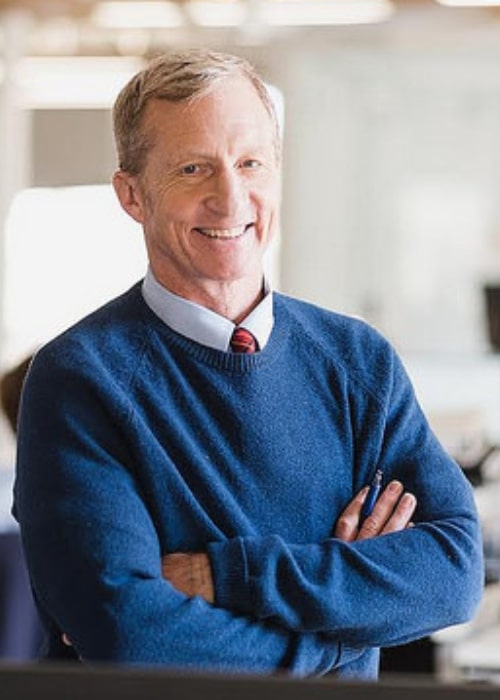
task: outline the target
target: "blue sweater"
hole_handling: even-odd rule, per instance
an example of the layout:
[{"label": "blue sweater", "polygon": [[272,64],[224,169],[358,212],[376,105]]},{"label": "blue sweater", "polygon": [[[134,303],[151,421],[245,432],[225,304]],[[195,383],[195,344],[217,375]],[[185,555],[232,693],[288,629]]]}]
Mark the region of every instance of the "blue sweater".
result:
[{"label": "blue sweater", "polygon": [[[235,355],[208,348],[175,333],[149,310],[137,285],[45,346],[36,356],[25,385],[20,422],[15,503],[36,598],[49,634],[49,657],[64,655],[59,635],[65,630],[80,658],[211,671],[270,673],[282,669],[299,676],[335,673],[342,677],[373,678],[377,675],[378,647],[403,643],[470,618],[481,595],[483,575],[479,529],[471,491],[459,468],[443,451],[422,414],[404,370],[390,345],[365,323],[275,294],[275,325],[268,346],[256,355]],[[339,513],[379,467],[386,482],[397,477],[419,498],[415,528],[359,542],[345,543],[331,536]],[[161,577],[160,557],[171,551],[208,550],[214,572],[216,605],[185,597]]]}]

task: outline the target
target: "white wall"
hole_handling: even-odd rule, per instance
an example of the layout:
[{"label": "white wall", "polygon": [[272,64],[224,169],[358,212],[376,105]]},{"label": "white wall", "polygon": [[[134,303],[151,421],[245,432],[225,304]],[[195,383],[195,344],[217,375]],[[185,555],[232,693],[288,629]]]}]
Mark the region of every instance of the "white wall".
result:
[{"label": "white wall", "polygon": [[500,279],[500,218],[497,203],[500,168],[500,52],[432,51],[378,45],[372,49],[328,46],[311,53],[306,47],[286,62],[290,73],[287,97],[287,135],[282,280],[285,288],[325,305],[361,314],[383,329],[403,351],[433,353],[481,353],[487,349],[481,285],[487,280]]}]

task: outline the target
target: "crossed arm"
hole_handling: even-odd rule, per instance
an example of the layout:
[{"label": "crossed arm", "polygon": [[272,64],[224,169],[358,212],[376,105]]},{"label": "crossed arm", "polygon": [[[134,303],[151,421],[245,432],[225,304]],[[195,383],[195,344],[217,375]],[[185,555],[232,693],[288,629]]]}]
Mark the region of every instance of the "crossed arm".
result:
[{"label": "crossed arm", "polygon": [[[358,541],[402,530],[411,525],[411,519],[416,507],[416,499],[414,495],[404,491],[403,485],[398,481],[391,481],[382,493],[371,515],[360,522],[361,510],[369,488],[364,487],[347,506],[338,518],[334,531],[334,537],[346,542]],[[215,603],[215,586],[209,556],[206,552],[172,553],[162,557],[162,574],[175,588],[189,597],[200,596],[210,603]]]},{"label": "crossed arm", "polygon": [[[411,519],[416,507],[416,499],[414,495],[404,491],[403,485],[398,481],[391,481],[381,494],[371,515],[360,522],[361,510],[368,491],[368,487],[363,488],[347,506],[338,518],[334,531],[334,537],[346,542],[366,539],[402,530],[411,525]],[[203,551],[193,553],[172,553],[162,557],[162,574],[177,590],[189,597],[200,596],[213,605],[215,601],[215,586],[209,556]],[[64,644],[72,645],[67,635],[63,634]]]}]

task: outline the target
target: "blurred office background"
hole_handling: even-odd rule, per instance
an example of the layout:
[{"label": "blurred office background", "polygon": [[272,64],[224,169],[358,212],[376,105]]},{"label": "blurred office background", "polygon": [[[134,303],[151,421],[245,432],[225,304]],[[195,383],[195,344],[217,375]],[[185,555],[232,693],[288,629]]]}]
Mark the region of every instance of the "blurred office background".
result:
[{"label": "blurred office background", "polygon": [[[252,60],[269,83],[277,87],[284,110],[284,166],[282,234],[270,257],[270,273],[277,288],[337,310],[362,316],[386,334],[399,350],[437,432],[475,484],[492,553],[488,577],[495,584],[500,523],[494,511],[500,480],[500,341],[497,337],[497,303],[487,306],[500,282],[500,8],[491,0],[481,3],[463,0],[193,0],[147,2],[107,0],[0,0],[0,372],[8,369],[73,321],[129,286],[144,273],[145,261],[140,230],[119,208],[108,184],[115,165],[109,108],[120,87],[151,55],[196,44],[237,52]],[[11,478],[15,444],[6,422],[0,421],[0,475]],[[5,529],[15,527],[8,514],[10,489],[0,490],[0,526]],[[443,641],[448,660],[466,635]],[[494,597],[492,618],[500,620]]]}]

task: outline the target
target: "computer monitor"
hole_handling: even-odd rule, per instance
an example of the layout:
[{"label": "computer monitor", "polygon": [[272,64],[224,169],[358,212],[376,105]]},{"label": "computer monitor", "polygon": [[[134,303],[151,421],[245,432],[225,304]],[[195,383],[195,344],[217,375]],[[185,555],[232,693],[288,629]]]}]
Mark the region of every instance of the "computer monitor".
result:
[{"label": "computer monitor", "polygon": [[332,677],[317,679],[298,680],[283,676],[261,677],[191,674],[116,666],[110,667],[81,666],[77,664],[57,665],[41,663],[29,665],[0,666],[0,695],[3,700],[498,700],[500,691],[498,686],[483,683],[441,684],[431,681],[408,678],[385,679],[376,683],[339,681]]}]

